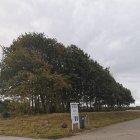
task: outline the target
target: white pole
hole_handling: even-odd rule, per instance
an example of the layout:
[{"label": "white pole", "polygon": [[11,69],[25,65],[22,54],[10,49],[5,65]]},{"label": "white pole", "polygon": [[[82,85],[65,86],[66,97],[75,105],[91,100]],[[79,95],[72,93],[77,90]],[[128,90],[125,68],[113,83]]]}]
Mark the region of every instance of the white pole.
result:
[{"label": "white pole", "polygon": [[73,130],[73,120],[72,122],[72,132]]},{"label": "white pole", "polygon": [[79,113],[78,116],[78,129],[80,129],[80,122]]}]

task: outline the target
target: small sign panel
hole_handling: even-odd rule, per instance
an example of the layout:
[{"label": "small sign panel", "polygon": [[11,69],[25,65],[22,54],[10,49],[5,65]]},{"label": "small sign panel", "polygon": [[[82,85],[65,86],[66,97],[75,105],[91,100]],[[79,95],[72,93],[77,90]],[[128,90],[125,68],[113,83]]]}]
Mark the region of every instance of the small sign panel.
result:
[{"label": "small sign panel", "polygon": [[79,118],[78,107],[78,103],[70,103],[71,109],[71,113],[72,127],[72,131],[73,129],[73,124],[74,124],[78,123],[78,127],[79,127]]}]

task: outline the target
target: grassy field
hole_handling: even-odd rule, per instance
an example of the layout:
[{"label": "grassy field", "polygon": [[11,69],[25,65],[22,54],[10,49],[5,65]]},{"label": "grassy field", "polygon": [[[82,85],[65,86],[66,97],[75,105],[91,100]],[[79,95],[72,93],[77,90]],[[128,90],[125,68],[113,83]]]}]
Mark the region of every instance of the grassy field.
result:
[{"label": "grassy field", "polygon": [[[2,135],[21,136],[25,137],[42,138],[57,138],[74,135],[77,131],[78,133],[80,131],[77,129],[75,129],[75,132],[72,132],[71,129],[71,125],[70,114],[66,113],[57,113],[55,114],[42,115],[30,116],[19,116],[14,118],[6,119],[0,119],[0,134]],[[116,123],[134,119],[139,118],[140,118],[140,111],[123,111],[119,112],[99,112],[85,113],[81,113],[84,115],[88,115],[88,118],[86,122],[86,129],[89,129],[101,127]],[[69,125],[68,126],[67,128],[61,128],[61,124],[64,122],[65,122]],[[75,128],[77,128],[76,125]]]}]

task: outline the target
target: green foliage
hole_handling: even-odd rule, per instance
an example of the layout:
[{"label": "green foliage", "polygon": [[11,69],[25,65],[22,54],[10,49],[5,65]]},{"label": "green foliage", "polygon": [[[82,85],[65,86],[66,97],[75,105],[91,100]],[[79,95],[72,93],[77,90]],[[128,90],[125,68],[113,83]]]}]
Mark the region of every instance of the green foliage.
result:
[{"label": "green foliage", "polygon": [[66,47],[62,44],[58,43],[56,39],[46,38],[44,34],[34,33],[27,33],[24,35],[22,35],[13,41],[12,45],[4,50],[4,57],[1,64],[1,75],[0,77],[2,85],[0,90],[1,94],[5,97],[10,97],[11,101],[12,111],[16,111],[24,113],[32,112],[34,113],[61,112],[68,111],[70,102],[79,102],[81,106],[81,109],[85,109],[85,104],[87,109],[98,110],[100,111],[103,107],[107,109],[111,108],[115,109],[117,107],[128,106],[132,103],[134,103],[134,100],[129,89],[125,88],[120,84],[118,84],[110,73],[108,68],[104,68],[95,61],[90,58],[84,51],[73,45]]},{"label": "green foliage", "polygon": [[2,112],[1,116],[2,114],[2,118],[9,118],[11,115],[9,112],[5,111],[3,112]]}]

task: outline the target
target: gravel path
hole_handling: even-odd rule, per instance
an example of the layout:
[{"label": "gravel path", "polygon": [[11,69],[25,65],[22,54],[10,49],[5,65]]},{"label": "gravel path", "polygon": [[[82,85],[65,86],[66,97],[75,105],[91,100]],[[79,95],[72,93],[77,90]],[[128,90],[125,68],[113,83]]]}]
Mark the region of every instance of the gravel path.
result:
[{"label": "gravel path", "polygon": [[4,136],[0,136],[0,140],[42,140],[40,139],[34,139],[28,138],[16,137]]},{"label": "gravel path", "polygon": [[140,140],[140,119],[136,119],[136,120],[129,121],[121,123],[116,124],[102,128],[97,129],[94,131],[84,134],[78,135],[74,137],[68,138],[64,138],[60,140]]},{"label": "gravel path", "polygon": [[[136,119],[136,120],[129,121],[117,124],[116,124],[102,128],[97,129],[93,131],[87,132],[85,134],[85,132],[79,135],[71,137],[60,139],[58,140],[140,140],[140,119]],[[33,139],[24,138],[12,137],[0,136],[0,140],[35,140]]]}]

